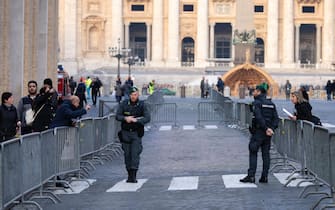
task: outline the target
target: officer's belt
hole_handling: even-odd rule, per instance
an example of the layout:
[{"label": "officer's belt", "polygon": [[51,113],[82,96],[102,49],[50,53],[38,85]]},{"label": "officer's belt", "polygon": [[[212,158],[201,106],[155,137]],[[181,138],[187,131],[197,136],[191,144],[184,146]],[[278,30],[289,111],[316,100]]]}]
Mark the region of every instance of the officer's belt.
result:
[{"label": "officer's belt", "polygon": [[131,132],[137,132],[137,129],[131,128],[122,128],[123,130]]}]

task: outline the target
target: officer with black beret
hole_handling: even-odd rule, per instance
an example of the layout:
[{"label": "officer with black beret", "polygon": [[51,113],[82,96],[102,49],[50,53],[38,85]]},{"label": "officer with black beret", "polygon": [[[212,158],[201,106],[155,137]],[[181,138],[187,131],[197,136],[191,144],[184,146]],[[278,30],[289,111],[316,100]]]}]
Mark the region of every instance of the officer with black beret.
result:
[{"label": "officer with black beret", "polygon": [[150,114],[147,106],[144,102],[139,100],[139,90],[135,87],[131,87],[129,93],[129,99],[123,101],[119,106],[117,111],[116,120],[121,121],[121,130],[118,134],[122,144],[122,148],[124,152],[125,163],[128,174],[127,183],[137,183],[136,175],[139,167],[140,157],[142,150],[142,138],[144,134],[144,125],[150,121]]},{"label": "officer with black beret", "polygon": [[274,133],[274,130],[278,127],[279,119],[276,109],[275,104],[271,100],[266,98],[266,89],[260,85],[256,87],[253,93],[254,101],[252,105],[253,110],[253,114],[252,127],[249,129],[252,135],[249,144],[249,164],[248,175],[244,178],[240,180],[240,182],[247,183],[255,183],[255,176],[257,165],[257,154],[260,147],[262,152],[263,165],[263,169],[261,177],[259,180],[260,183],[268,183],[268,173],[270,165],[270,154],[271,138]]}]

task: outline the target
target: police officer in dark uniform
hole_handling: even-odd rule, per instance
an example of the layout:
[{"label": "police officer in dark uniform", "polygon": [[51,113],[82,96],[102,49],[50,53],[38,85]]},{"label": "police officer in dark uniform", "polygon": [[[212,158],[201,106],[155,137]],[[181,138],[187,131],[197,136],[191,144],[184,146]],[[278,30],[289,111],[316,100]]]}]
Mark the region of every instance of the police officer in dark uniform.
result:
[{"label": "police officer in dark uniform", "polygon": [[150,114],[147,106],[144,102],[139,100],[139,93],[137,87],[131,87],[129,91],[129,99],[123,101],[119,106],[117,112],[116,119],[121,122],[121,130],[118,134],[121,142],[124,153],[125,163],[128,174],[127,182],[132,183],[137,183],[136,174],[139,167],[140,157],[142,150],[142,141],[141,139],[144,134],[144,125],[150,121]]},{"label": "police officer in dark uniform", "polygon": [[249,164],[248,175],[244,178],[240,180],[240,182],[247,183],[255,183],[255,176],[257,165],[257,154],[260,147],[262,152],[263,165],[263,169],[261,177],[259,180],[260,183],[268,183],[268,172],[270,164],[270,154],[271,138],[274,133],[274,131],[278,126],[279,120],[275,104],[271,100],[266,98],[266,90],[260,85],[255,88],[253,95],[254,97],[253,107],[253,114],[252,127],[249,129],[252,135],[249,144]]}]

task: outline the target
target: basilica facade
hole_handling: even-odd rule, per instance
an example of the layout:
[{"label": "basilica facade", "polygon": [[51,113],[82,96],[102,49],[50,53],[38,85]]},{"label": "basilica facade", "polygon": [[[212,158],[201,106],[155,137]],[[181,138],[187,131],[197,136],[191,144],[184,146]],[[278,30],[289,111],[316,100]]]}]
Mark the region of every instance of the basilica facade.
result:
[{"label": "basilica facade", "polygon": [[[323,69],[330,69],[334,61],[334,0],[59,0],[59,7],[59,57],[60,61],[70,73],[75,73],[81,69],[93,69],[111,66],[115,66],[117,62],[113,56],[117,54],[127,54],[127,56],[137,56],[140,64],[146,67],[184,67],[233,66],[240,62],[238,58],[240,52],[236,49],[238,44],[245,42],[251,43],[252,48],[251,52],[252,62],[267,68],[276,69],[308,68]],[[238,39],[244,34],[249,40]]]}]

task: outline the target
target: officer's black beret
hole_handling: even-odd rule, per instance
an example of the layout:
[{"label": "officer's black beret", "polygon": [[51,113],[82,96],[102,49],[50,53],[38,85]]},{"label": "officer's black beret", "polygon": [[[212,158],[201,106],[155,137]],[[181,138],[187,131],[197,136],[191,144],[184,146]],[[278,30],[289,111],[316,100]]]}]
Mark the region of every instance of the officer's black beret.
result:
[{"label": "officer's black beret", "polygon": [[130,88],[129,92],[130,94],[138,91],[138,88],[134,86]]},{"label": "officer's black beret", "polygon": [[256,88],[256,90],[260,90],[260,92],[264,94],[265,92],[266,94],[266,91],[264,87],[260,85],[257,85]]}]

